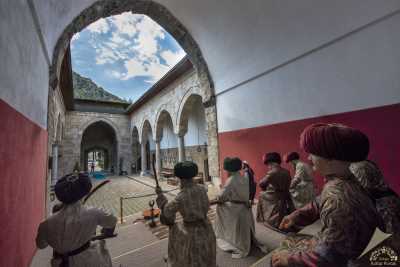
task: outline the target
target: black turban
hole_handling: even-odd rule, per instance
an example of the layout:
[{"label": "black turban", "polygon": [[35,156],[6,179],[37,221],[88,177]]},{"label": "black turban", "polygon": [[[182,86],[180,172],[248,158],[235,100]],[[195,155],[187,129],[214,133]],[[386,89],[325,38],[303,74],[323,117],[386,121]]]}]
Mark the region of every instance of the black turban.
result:
[{"label": "black turban", "polygon": [[281,164],[281,157],[279,153],[275,152],[269,152],[271,153],[266,153],[263,157],[263,163],[265,164],[274,163]]},{"label": "black turban", "polygon": [[228,157],[227,156],[224,160],[224,166],[223,166],[226,171],[232,172],[236,172],[242,169],[242,161],[237,157],[232,158]]},{"label": "black turban", "polygon": [[299,155],[297,152],[291,152],[289,153],[284,156],[284,160],[287,164],[288,163],[294,160],[299,160],[300,156]]},{"label": "black turban", "polygon": [[190,161],[181,161],[183,162],[178,162],[174,167],[174,175],[182,179],[189,179],[195,177],[198,173],[198,166],[194,163]]},{"label": "black turban", "polygon": [[76,202],[81,199],[91,191],[92,185],[91,181],[88,175],[84,173],[77,174],[69,174],[64,176],[58,180],[55,186],[55,192],[57,199],[65,204],[71,204]]},{"label": "black turban", "polygon": [[339,124],[327,124],[320,123],[316,124],[313,124],[305,128],[300,137],[300,145],[306,152],[328,159],[332,159],[351,162],[356,162],[365,160],[367,158],[369,151],[369,141],[367,136],[359,130]]}]

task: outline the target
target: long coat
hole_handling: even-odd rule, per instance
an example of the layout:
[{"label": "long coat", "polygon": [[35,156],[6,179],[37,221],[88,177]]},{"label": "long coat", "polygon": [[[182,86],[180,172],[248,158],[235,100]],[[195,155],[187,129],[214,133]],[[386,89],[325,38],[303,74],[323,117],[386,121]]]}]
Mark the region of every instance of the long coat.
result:
[{"label": "long coat", "polygon": [[395,192],[386,184],[382,173],[376,164],[370,161],[363,161],[361,162],[353,163],[350,165],[350,169],[353,173],[361,185],[375,202],[376,208],[380,216],[382,217],[384,224],[381,230],[387,233],[395,234],[396,238],[400,238],[400,199],[396,192]]},{"label": "long coat", "polygon": [[[168,266],[175,267],[200,267],[205,266],[216,267],[216,238],[211,224],[207,217],[207,213],[209,208],[209,201],[205,188],[192,182],[181,180],[182,188],[174,200],[168,202],[167,198],[162,194],[158,195],[156,200],[157,204],[161,209],[161,222],[170,226],[169,231],[168,254]],[[175,222],[176,212],[179,212],[183,218],[183,222]]]},{"label": "long coat", "polygon": [[215,230],[217,239],[222,240],[222,242],[230,244],[240,255],[240,257],[245,257],[250,253],[251,247],[251,242],[255,232],[255,228],[254,221],[251,209],[249,206],[249,182],[247,177],[243,177],[238,172],[229,177],[217,198],[220,203],[217,207],[216,212]]},{"label": "long coat", "polygon": [[300,208],[312,201],[315,197],[315,187],[314,180],[311,167],[306,163],[298,161],[295,167],[295,173],[291,183],[290,190],[291,195],[293,201],[296,208]]},{"label": "long coat", "polygon": [[[62,254],[79,248],[92,238],[96,231],[97,225],[106,228],[111,228],[115,227],[117,220],[115,216],[100,209],[83,206],[80,201],[70,205],[67,205],[61,210],[40,224],[36,239],[37,248],[43,249],[49,245],[57,252]],[[74,256],[69,257],[69,267],[111,267],[112,265],[109,253],[105,246],[105,240],[92,242],[88,249]],[[61,263],[61,259],[52,259],[51,263],[52,267],[59,267]]]},{"label": "long coat", "polygon": [[304,226],[312,223],[321,218],[322,229],[316,237],[308,238],[304,239],[300,236],[289,237],[288,240],[284,241],[285,246],[278,248],[277,252],[284,250],[289,251],[288,266],[316,267],[321,266],[330,266],[343,267],[347,266],[348,262],[358,257],[366,247],[370,240],[376,228],[380,226],[382,222],[374,206],[373,202],[355,179],[354,175],[347,177],[329,177],[327,182],[324,187],[320,199],[317,199],[289,215],[297,226]]},{"label": "long coat", "polygon": [[274,166],[261,181],[259,185],[261,187],[262,191],[259,196],[257,207],[257,222],[264,223],[267,227],[270,226],[278,228],[284,216],[288,215],[295,209],[289,190],[291,179],[289,171],[279,166]]}]

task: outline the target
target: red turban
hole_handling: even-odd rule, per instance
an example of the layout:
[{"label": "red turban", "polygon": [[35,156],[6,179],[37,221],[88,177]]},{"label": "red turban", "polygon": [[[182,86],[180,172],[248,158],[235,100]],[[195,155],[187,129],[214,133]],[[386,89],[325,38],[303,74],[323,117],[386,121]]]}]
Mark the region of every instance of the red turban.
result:
[{"label": "red turban", "polygon": [[296,152],[291,152],[284,155],[284,160],[286,163],[290,162],[294,160],[299,160],[300,158],[299,154]]},{"label": "red turban", "polygon": [[369,151],[369,141],[367,136],[359,130],[339,124],[328,124],[319,123],[313,124],[305,128],[300,137],[300,145],[306,152],[329,159],[334,159],[343,161],[356,162],[364,160],[367,158]]}]

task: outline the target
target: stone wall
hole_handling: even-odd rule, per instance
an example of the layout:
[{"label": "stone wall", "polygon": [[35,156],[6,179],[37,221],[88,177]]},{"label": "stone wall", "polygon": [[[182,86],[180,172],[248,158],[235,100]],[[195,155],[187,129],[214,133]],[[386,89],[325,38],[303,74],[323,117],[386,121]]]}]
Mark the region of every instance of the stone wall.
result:
[{"label": "stone wall", "polygon": [[196,71],[192,70],[182,75],[158,94],[153,97],[145,104],[131,114],[131,129],[137,128],[139,133],[139,139],[140,143],[143,135],[144,124],[146,120],[150,123],[154,140],[161,138],[160,133],[156,126],[159,122],[159,117],[163,111],[168,112],[171,117],[173,130],[176,135],[185,134],[187,130],[182,122],[184,117],[189,115],[184,113],[191,108],[184,107],[187,102],[193,95],[197,95],[201,96],[203,105],[205,109],[206,124],[208,135],[207,150],[207,154],[209,165],[209,174],[217,184],[219,181],[219,166],[218,147],[217,124],[217,119],[215,103],[215,99],[210,96],[210,89],[200,84],[198,75]]},{"label": "stone wall", "polygon": [[[65,174],[72,171],[75,164],[75,162],[81,162],[81,144],[82,136],[86,128],[92,124],[99,121],[105,122],[113,128],[116,134],[117,144],[117,163],[122,157],[124,160],[123,165],[123,169],[129,172],[131,171],[132,157],[131,137],[129,127],[129,118],[127,115],[100,113],[86,112],[68,111],[66,114],[65,137],[62,142],[61,159],[61,164],[62,168],[59,173]],[[118,171],[118,167],[114,170]]]}]

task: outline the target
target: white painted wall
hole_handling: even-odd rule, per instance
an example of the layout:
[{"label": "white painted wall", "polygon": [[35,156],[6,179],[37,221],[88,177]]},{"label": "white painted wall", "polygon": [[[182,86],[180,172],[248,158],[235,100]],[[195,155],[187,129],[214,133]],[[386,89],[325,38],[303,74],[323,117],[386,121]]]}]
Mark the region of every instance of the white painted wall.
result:
[{"label": "white painted wall", "polygon": [[400,103],[400,13],[362,30],[299,59],[217,97],[217,103],[219,130],[221,132],[253,127],[300,119],[350,111],[391,104]]},{"label": "white painted wall", "polygon": [[203,145],[208,142],[207,141],[207,132],[204,107],[202,105],[200,101],[197,101],[193,108],[193,109],[189,116],[188,121],[188,130],[184,138],[185,142],[185,146],[188,146]]},{"label": "white painted wall", "polygon": [[[221,132],[240,128],[257,126],[253,123],[242,123],[249,113],[254,115],[257,125],[325,113],[336,112],[335,108],[322,106],[306,107],[302,114],[296,117],[299,107],[290,105],[289,110],[280,108],[287,105],[285,90],[300,96],[299,101],[303,101],[317,92],[321,100],[332,98],[331,89],[342,91],[352,88],[348,96],[359,95],[360,86],[367,91],[365,101],[360,98],[353,103],[344,103],[343,112],[350,106],[354,109],[380,105],[389,103],[388,98],[398,102],[398,95],[392,91],[398,81],[391,72],[393,66],[398,66],[395,56],[388,60],[388,56],[399,54],[390,43],[397,44],[398,19],[391,18],[372,26],[329,47],[274,71],[266,75],[261,75],[274,68],[375,20],[400,9],[400,1],[396,0],[379,1],[375,0],[302,0],[298,1],[284,0],[255,0],[251,1],[211,0],[198,1],[194,0],[158,0],[165,6],[184,24],[199,45],[210,70],[217,94],[233,88],[230,92],[218,96],[218,125]],[[58,38],[69,23],[83,10],[95,2],[95,0],[67,0],[63,1],[29,0],[37,11],[40,29],[43,34],[44,50],[40,45],[39,39],[26,1],[1,1],[1,55],[2,62],[0,72],[0,97],[42,126],[46,126],[48,72],[43,51],[47,51],[50,59]],[[245,95],[253,95],[253,108],[230,112],[230,106],[237,103]],[[371,88],[376,88],[376,84],[381,84],[381,80],[391,84],[376,99],[370,100]],[[370,72],[376,69],[383,70],[387,79],[374,79]],[[348,60],[344,62],[338,59],[349,59],[349,52],[356,53],[360,60]],[[269,91],[268,97],[276,99],[273,103],[259,98],[265,95],[264,89]],[[348,75],[349,71],[358,70],[354,75]],[[328,91],[322,84],[331,84]],[[327,75],[325,71],[330,71],[331,75]],[[282,98],[286,100],[281,102],[277,100]]]},{"label": "white painted wall", "polygon": [[177,148],[178,146],[178,141],[177,137],[172,128],[172,124],[171,122],[169,123],[165,123],[163,126],[162,134],[162,138],[160,144],[161,149],[173,148]]},{"label": "white painted wall", "polygon": [[31,11],[25,1],[19,0],[13,1],[0,1],[0,98],[32,121],[43,128],[47,128],[48,78],[48,66],[34,23]]}]

